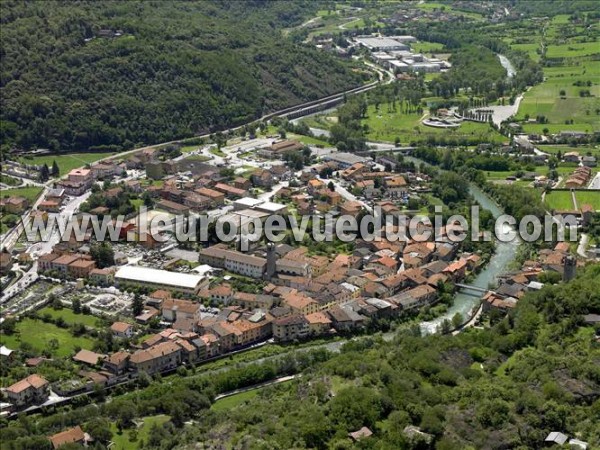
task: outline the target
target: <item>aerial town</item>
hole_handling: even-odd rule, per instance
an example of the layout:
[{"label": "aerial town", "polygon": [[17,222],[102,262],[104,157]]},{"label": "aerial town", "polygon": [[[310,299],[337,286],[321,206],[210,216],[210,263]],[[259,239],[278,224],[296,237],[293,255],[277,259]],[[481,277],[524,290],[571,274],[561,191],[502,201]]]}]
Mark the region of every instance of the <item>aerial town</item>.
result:
[{"label": "aerial town", "polygon": [[[343,357],[346,348],[402,342],[395,336],[458,339],[489,331],[503,336],[534,300],[576,282],[594,271],[600,259],[600,190],[598,113],[587,101],[599,95],[597,78],[588,85],[585,69],[551,101],[585,102],[587,112],[559,122],[533,98],[547,81],[521,60],[516,70],[510,62],[527,53],[491,52],[502,81],[460,86],[451,79],[464,70],[456,43],[422,29],[422,24],[438,20],[440,27],[482,21],[491,27],[526,17],[487,2],[452,2],[445,6],[389,8],[375,14],[367,7],[327,7],[312,19],[284,30],[318,55],[343,59],[365,75],[361,86],[308,100],[235,127],[118,151],[108,145],[88,151],[61,153],[49,148],[12,145],[2,152],[0,342],[1,373],[0,416],[3,426],[30,417],[50,417],[92,404],[102,405],[102,414],[109,418],[110,400],[175,380],[232,372],[319,350]],[[161,413],[177,427],[188,431],[200,419],[191,412],[176,425],[177,413],[157,408],[111,426],[112,437],[101,439],[87,419],[64,421],[65,425],[40,434],[46,448],[105,445],[109,448],[160,448],[118,444],[121,435],[149,433],[143,419]],[[377,239],[368,239],[362,231],[352,240],[297,237],[293,226],[305,220],[312,229],[320,218],[392,218],[372,227]],[[494,221],[505,212],[520,220],[527,216],[552,217],[556,231],[548,242],[501,239],[515,228],[494,229]],[[544,426],[540,445],[585,448],[599,436],[559,421]],[[448,437],[428,424],[421,414],[401,419],[399,431],[408,448],[428,448]],[[304,375],[311,365],[211,391],[213,405],[246,389],[262,390],[262,383],[288,384]],[[470,377],[477,371],[508,375],[514,356],[492,356],[473,344],[467,353],[470,367],[459,376]],[[362,419],[345,425],[339,439],[352,445],[387,435],[377,422]],[[590,346],[600,346],[600,314],[591,298],[571,322],[591,331]],[[118,45],[136,34],[125,26],[85,35],[85,46]],[[434,214],[469,216],[474,205],[481,207],[480,230],[474,234],[459,221],[432,225]],[[274,215],[287,218],[279,240],[249,234],[257,223],[266,229]],[[564,383],[544,381],[543,393],[553,400],[578,397]],[[207,218],[208,225],[186,240],[179,235],[180,218],[187,226],[198,217]],[[419,222],[418,234],[393,239],[405,217]],[[498,345],[493,352],[516,352],[535,341]],[[556,306],[541,311],[554,319],[568,313]],[[235,223],[236,235],[226,241],[218,233]],[[108,225],[110,237],[99,238],[96,220]],[[591,64],[585,52],[563,56]],[[318,382],[341,383],[341,371]],[[512,36],[505,41],[519,49],[526,45]],[[518,71],[531,70],[532,80],[521,81]],[[592,382],[576,388],[598,393]],[[222,442],[206,431],[204,442]],[[340,392],[329,386],[329,403]],[[150,233],[147,222],[161,224]]]}]

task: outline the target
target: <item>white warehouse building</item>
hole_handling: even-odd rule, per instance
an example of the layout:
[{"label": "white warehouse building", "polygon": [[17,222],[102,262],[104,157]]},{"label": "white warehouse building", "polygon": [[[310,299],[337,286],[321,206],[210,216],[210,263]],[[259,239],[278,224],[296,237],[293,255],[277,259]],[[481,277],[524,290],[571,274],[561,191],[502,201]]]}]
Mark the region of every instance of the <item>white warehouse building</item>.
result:
[{"label": "white warehouse building", "polygon": [[115,273],[115,284],[118,286],[140,286],[155,289],[162,289],[190,294],[195,294],[201,289],[208,286],[208,279],[200,275],[194,274],[186,274],[138,266],[123,266]]}]

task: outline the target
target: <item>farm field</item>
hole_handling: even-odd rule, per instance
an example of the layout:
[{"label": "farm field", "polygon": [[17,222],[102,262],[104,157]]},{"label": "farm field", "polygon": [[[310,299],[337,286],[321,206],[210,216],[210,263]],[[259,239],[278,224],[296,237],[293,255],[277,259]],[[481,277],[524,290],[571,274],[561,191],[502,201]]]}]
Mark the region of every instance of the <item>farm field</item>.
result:
[{"label": "farm field", "polygon": [[[543,133],[546,129],[550,134],[568,130],[590,132],[600,131],[600,70],[596,61],[600,53],[600,41],[580,42],[583,35],[587,33],[584,28],[570,23],[568,15],[557,15],[547,26],[545,36],[546,51],[545,56],[551,63],[543,68],[545,78],[543,82],[526,92],[516,119],[535,118],[540,115],[545,116],[548,123],[525,123],[522,129],[528,133]],[[512,48],[526,51],[534,60],[539,60],[541,56],[536,53],[541,48],[542,36],[536,36],[535,42],[525,43],[511,43]],[[564,30],[576,31],[579,35],[564,38]]]},{"label": "farm field", "polygon": [[580,191],[575,192],[579,209],[584,204],[590,204],[596,211],[600,211],[600,192],[596,191],[595,192],[589,191],[590,192]]},{"label": "farm field", "polygon": [[[546,194],[545,201],[548,207],[554,209],[574,209],[571,195],[571,191],[552,191]],[[577,205],[580,210],[583,204],[590,204],[596,210],[600,210],[600,192],[597,192],[580,190],[574,192],[577,200]]]},{"label": "farm field", "polygon": [[[503,180],[510,176],[515,176],[518,171],[516,170],[510,170],[508,171],[485,171],[487,178],[491,180]],[[570,174],[574,169],[574,167],[568,166],[560,166],[556,168],[559,176],[563,176]],[[538,175],[547,175],[550,170],[547,166],[534,166],[531,171],[536,173]],[[530,183],[530,181],[527,182]]]},{"label": "farm field", "polygon": [[582,146],[574,147],[566,145],[538,145],[537,147],[542,151],[550,154],[555,155],[559,152],[563,155],[570,152],[578,152],[580,156],[589,154],[598,158],[600,158],[600,147],[598,148],[587,146]]},{"label": "farm field", "polygon": [[414,52],[429,54],[443,51],[444,45],[439,43],[433,42],[420,41],[416,42],[410,44],[411,48]]},{"label": "farm field", "polygon": [[61,175],[64,175],[73,169],[81,167],[107,157],[114,155],[116,153],[110,152],[90,152],[88,153],[62,154],[54,155],[33,156],[32,158],[21,157],[19,161],[24,164],[35,165],[41,165],[46,164],[50,169],[55,161],[59,167]]},{"label": "farm field", "polygon": [[41,352],[48,349],[52,355],[58,357],[65,357],[75,352],[76,347],[88,349],[92,349],[93,345],[93,341],[86,337],[76,337],[71,334],[70,330],[57,327],[56,325],[29,318],[25,318],[19,322],[16,327],[16,332],[12,335],[0,335],[0,342],[1,344],[13,349],[18,349],[21,343],[26,343],[32,346],[36,351]]},{"label": "farm field", "polygon": [[546,194],[545,199],[546,204],[549,209],[564,210],[570,210],[574,209],[571,193],[570,191],[551,191]]},{"label": "farm field", "polygon": [[30,203],[34,202],[42,192],[43,188],[38,186],[28,186],[24,187],[9,189],[3,189],[1,194],[4,198],[4,196],[20,196],[24,197],[28,199]]},{"label": "farm field", "polygon": [[548,45],[546,54],[548,58],[569,58],[585,56],[590,56],[599,53],[599,42],[586,42],[584,43],[573,43],[558,45]]},{"label": "farm field", "polygon": [[314,137],[308,136],[292,133],[288,133],[287,136],[289,139],[293,139],[298,141],[306,145],[321,146],[327,147],[332,145],[325,140]]}]

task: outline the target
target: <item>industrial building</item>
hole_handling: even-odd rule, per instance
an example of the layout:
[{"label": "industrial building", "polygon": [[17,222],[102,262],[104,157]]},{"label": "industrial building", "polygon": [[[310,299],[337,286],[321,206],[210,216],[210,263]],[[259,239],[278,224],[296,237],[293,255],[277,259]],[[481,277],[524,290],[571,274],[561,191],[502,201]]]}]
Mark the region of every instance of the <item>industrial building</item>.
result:
[{"label": "industrial building", "polygon": [[115,275],[115,284],[118,286],[141,286],[156,289],[162,289],[190,294],[196,294],[199,290],[208,286],[208,280],[199,275],[193,274],[186,274],[138,266],[124,266],[119,269]]}]

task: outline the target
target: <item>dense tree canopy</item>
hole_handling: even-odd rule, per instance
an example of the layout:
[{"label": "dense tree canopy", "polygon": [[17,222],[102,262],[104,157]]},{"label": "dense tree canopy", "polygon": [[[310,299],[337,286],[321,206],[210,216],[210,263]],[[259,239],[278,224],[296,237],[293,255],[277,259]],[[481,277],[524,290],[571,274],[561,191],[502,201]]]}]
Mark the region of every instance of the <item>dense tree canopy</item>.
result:
[{"label": "dense tree canopy", "polygon": [[103,147],[117,150],[141,143],[154,143],[188,136],[246,122],[267,112],[360,85],[361,76],[349,70],[345,62],[309,47],[295,44],[282,37],[282,28],[296,24],[315,11],[316,5],[310,2],[90,2],[34,2],[2,1],[1,143],[27,148],[44,147],[60,151]]}]

